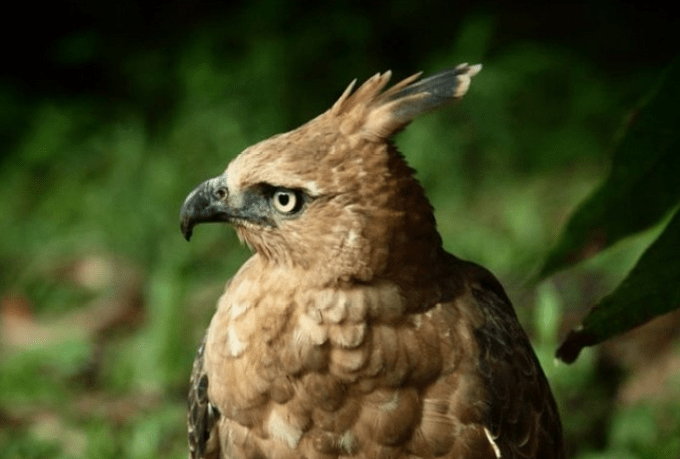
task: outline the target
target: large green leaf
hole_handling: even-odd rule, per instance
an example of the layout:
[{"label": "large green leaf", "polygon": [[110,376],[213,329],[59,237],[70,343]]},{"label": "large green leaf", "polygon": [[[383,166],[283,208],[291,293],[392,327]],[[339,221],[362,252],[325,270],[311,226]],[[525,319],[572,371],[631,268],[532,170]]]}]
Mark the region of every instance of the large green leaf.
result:
[{"label": "large green leaf", "polygon": [[680,57],[676,57],[666,72],[659,85],[653,89],[647,100],[631,117],[615,153],[610,174],[601,187],[583,203],[568,223],[557,245],[550,253],[538,277],[543,278],[574,263],[591,256],[627,236],[645,229],[659,222],[679,203],[680,196],[680,117],[677,110],[680,105]]},{"label": "large green leaf", "polygon": [[579,327],[571,331],[557,351],[557,357],[568,363],[574,362],[583,347],[594,345],[646,322],[655,317],[676,309],[680,306],[680,211],[677,211],[663,232],[657,239],[643,254],[636,265],[620,285],[589,312]]}]

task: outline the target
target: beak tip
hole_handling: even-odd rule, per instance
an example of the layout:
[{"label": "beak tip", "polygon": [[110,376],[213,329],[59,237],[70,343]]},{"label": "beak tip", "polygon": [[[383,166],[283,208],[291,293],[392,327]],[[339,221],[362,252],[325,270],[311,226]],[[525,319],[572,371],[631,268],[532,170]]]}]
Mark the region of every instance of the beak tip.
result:
[{"label": "beak tip", "polygon": [[182,234],[187,241],[190,241],[190,239],[193,233],[193,226],[190,221],[184,220],[180,223],[180,229]]}]

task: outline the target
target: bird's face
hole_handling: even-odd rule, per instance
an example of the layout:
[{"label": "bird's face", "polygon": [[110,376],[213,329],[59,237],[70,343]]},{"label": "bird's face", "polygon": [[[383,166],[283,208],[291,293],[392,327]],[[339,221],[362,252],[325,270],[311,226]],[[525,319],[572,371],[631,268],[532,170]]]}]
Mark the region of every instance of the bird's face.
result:
[{"label": "bird's face", "polygon": [[324,270],[335,265],[337,277],[371,278],[380,263],[377,259],[385,257],[385,243],[374,249],[368,241],[385,241],[385,235],[403,219],[404,211],[399,209],[403,200],[394,195],[400,190],[390,182],[398,179],[391,169],[387,142],[363,142],[353,143],[352,139],[333,129],[321,118],[288,133],[272,138],[248,148],[230,163],[224,174],[206,181],[189,194],[181,210],[181,224],[184,235],[188,240],[196,224],[206,222],[229,222],[235,227],[240,239],[268,260],[314,270],[314,263],[323,264]]}]

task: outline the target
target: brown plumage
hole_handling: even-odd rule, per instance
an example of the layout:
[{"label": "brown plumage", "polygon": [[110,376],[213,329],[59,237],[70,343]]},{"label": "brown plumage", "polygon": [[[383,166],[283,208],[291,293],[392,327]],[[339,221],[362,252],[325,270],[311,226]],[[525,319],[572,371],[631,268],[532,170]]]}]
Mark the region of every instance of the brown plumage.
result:
[{"label": "brown plumage", "polygon": [[255,252],[227,284],[193,367],[189,397],[189,443],[192,458],[366,458],[563,458],[561,425],[550,389],[526,336],[500,283],[485,269],[444,252],[431,207],[414,174],[389,139],[415,117],[463,96],[480,66],[462,65],[417,82],[418,74],[384,91],[391,73],[377,74],[353,92],[353,83],[330,110],[297,129],[251,146],[230,163],[225,173],[202,184],[187,197],[181,212],[181,227],[187,239],[196,223],[222,221],[233,224],[240,238]]}]

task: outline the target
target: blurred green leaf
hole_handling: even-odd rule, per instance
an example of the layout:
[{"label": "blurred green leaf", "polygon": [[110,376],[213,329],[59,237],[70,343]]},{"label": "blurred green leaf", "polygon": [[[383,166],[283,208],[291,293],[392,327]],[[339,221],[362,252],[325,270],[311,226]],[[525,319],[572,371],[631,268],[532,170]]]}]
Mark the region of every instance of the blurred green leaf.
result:
[{"label": "blurred green leaf", "polygon": [[652,91],[647,101],[631,118],[615,153],[610,175],[596,192],[584,202],[570,220],[557,245],[550,253],[538,277],[542,279],[557,271],[595,254],[627,236],[645,229],[657,223],[677,205],[680,197],[680,119],[677,115],[677,108],[680,103],[680,87],[677,83],[680,78],[680,56],[672,62],[660,84]]},{"label": "blurred green leaf", "polygon": [[550,282],[545,282],[538,287],[537,292],[537,297],[535,309],[534,325],[539,342],[544,343],[556,343],[560,319],[562,312],[562,304],[561,299],[554,285]]},{"label": "blurred green leaf", "polygon": [[[29,349],[22,352],[9,353],[3,356],[0,374],[0,404],[24,404],[29,401],[60,405],[69,389],[75,387],[73,380],[87,364],[92,352],[92,345],[84,340],[72,336],[69,340],[44,346],[36,345],[35,349]],[[46,384],[46,379],[53,382]]]},{"label": "blurred green leaf", "polygon": [[595,345],[613,336],[620,334],[644,323],[658,316],[676,309],[680,306],[680,231],[680,212],[677,212],[658,239],[648,248],[623,282],[609,295],[590,311],[580,326],[569,334],[557,351],[557,357],[568,363],[574,362],[583,347]]},{"label": "blurred green leaf", "polygon": [[3,458],[8,459],[45,459],[49,458],[56,459],[63,457],[60,453],[60,448],[57,442],[34,438],[36,437],[23,429],[19,430],[6,428],[0,431],[0,445],[2,446]]}]

